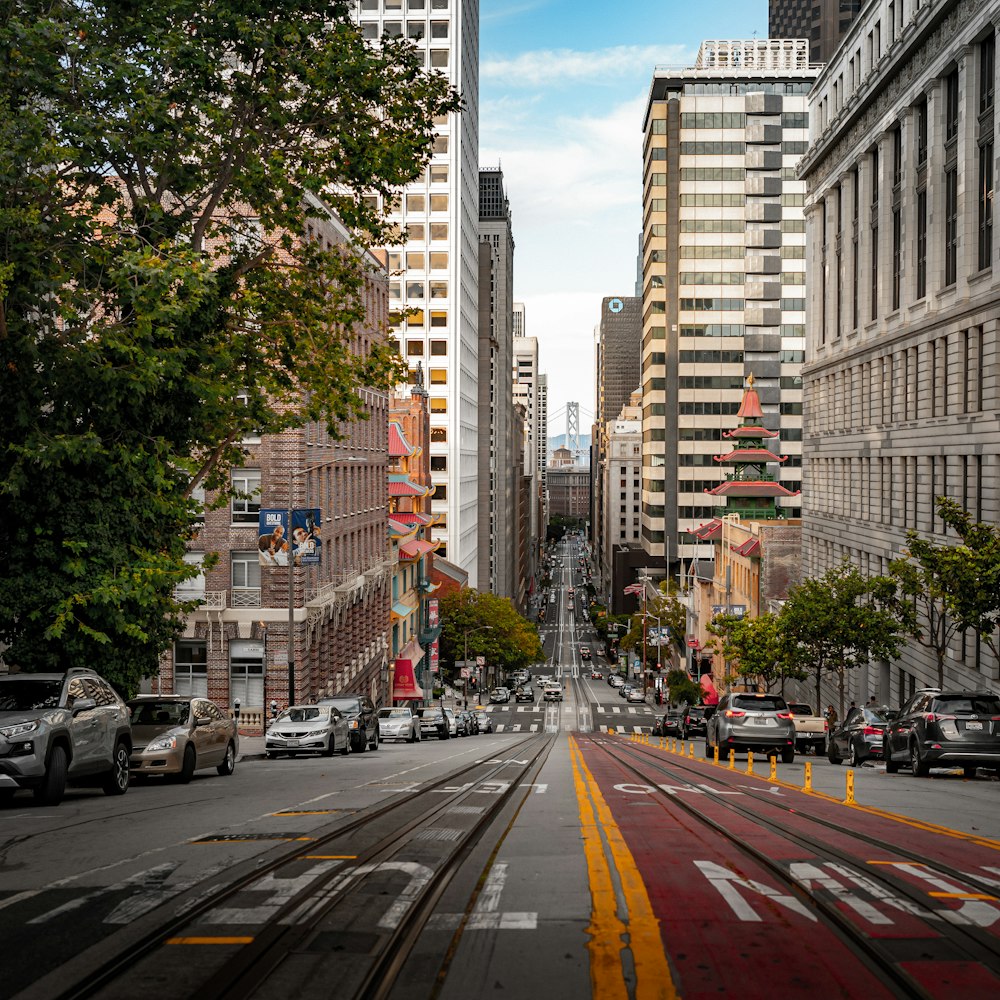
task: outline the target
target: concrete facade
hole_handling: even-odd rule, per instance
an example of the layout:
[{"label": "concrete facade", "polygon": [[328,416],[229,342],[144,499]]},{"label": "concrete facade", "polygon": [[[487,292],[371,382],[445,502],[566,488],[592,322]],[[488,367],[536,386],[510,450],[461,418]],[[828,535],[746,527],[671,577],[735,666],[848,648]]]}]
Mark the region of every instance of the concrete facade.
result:
[{"label": "concrete facade", "polygon": [[[809,39],[810,62],[825,63],[832,58],[840,42],[863,6],[863,0],[769,0],[768,21],[768,34],[770,38],[798,39]],[[898,0],[901,6],[905,0]]]},{"label": "concrete facade", "polygon": [[[998,142],[996,42],[1000,8],[984,0],[933,0],[917,5],[880,0],[867,5],[810,96],[811,144],[800,171],[808,186],[809,341],[804,380],[806,409],[803,544],[806,573],[815,577],[846,556],[868,575],[880,573],[903,551],[907,529],[948,542],[932,499],[948,494],[980,521],[1000,521],[1000,268],[993,221]],[[938,683],[933,654],[913,644],[898,663],[853,672],[851,697],[877,691],[881,701],[899,705],[915,687]],[[957,639],[945,663],[945,683],[972,688],[997,682],[998,663],[972,633]]]}]

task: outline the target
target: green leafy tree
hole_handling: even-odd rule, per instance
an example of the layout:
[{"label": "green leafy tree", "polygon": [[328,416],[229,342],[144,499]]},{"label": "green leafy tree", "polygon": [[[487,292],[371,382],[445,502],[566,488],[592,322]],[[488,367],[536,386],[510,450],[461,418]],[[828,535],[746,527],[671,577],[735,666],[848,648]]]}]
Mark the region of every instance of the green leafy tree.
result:
[{"label": "green leafy tree", "polygon": [[782,623],[777,615],[763,614],[757,617],[720,616],[708,626],[709,630],[720,639],[720,652],[737,675],[753,687],[761,686],[768,692],[776,684],[780,684],[780,692],[784,694],[785,679],[804,679],[807,675],[795,661],[795,655],[782,628]]},{"label": "green leafy tree", "polygon": [[[391,241],[383,205],[422,171],[430,156],[434,117],[460,108],[444,77],[424,71],[420,53],[400,39],[369,47],[352,19],[354,4],[332,0],[291,0],[276,5],[168,0],[152,5],[31,1],[0,7],[0,395],[5,410],[0,448],[0,546],[8,555],[0,572],[0,635],[8,660],[30,670],[79,662],[95,665],[124,691],[132,690],[178,631],[185,608],[173,600],[174,586],[198,571],[182,559],[200,518],[195,489],[227,490],[230,468],[242,462],[242,439],[319,420],[334,432],[359,413],[358,386],[388,387],[399,378],[400,363],[387,330],[364,358],[353,351],[358,325],[367,320],[363,282],[374,261],[365,250]],[[307,237],[313,219],[329,222],[327,205],[337,213],[348,235],[336,246]]]},{"label": "green leafy tree", "polygon": [[670,704],[678,705],[683,704],[692,705],[697,705],[701,703],[703,691],[699,685],[695,684],[684,670],[676,669],[669,671],[666,675],[665,680]]},{"label": "green leafy tree", "polygon": [[466,647],[470,660],[477,656],[485,656],[488,667],[493,668],[501,676],[512,671],[544,660],[545,656],[536,626],[519,614],[508,599],[469,588],[465,588],[442,598],[440,608],[442,625],[441,654],[445,661],[453,663],[464,658]]},{"label": "green leafy tree", "polygon": [[912,530],[907,532],[907,548],[902,557],[890,562],[890,571],[915,612],[910,619],[910,632],[914,639],[935,654],[938,686],[944,686],[944,665],[948,650],[957,635],[966,630],[975,631],[994,656],[998,659],[997,629],[1000,622],[1000,529],[995,525],[977,522],[956,502],[943,496],[936,499],[938,513],[945,525],[956,533],[960,542],[937,544]]},{"label": "green leafy tree", "polygon": [[832,568],[819,578],[808,578],[791,590],[779,616],[779,626],[788,643],[790,662],[814,673],[816,687],[816,703],[821,705],[821,682],[824,671],[832,671],[837,674],[841,719],[845,713],[845,687],[846,671],[866,664],[873,659],[893,659],[898,657],[905,641],[906,622],[896,596],[896,583],[888,577],[866,577],[845,559],[840,565]]}]

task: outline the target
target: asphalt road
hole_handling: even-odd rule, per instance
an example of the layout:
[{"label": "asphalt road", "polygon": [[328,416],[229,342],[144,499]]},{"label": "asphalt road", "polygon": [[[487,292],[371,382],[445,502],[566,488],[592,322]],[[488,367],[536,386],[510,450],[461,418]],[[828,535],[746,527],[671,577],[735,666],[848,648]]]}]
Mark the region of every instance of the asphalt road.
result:
[{"label": "asphalt road", "polygon": [[[682,747],[649,737],[654,706],[628,704],[591,669],[607,669],[578,601],[570,611],[567,589],[580,584],[577,555],[566,544],[560,569],[562,588],[543,625],[549,672],[563,679],[565,702],[490,706],[494,734],[417,744],[383,744],[378,751],[333,758],[243,759],[231,778],[200,772],[188,786],[150,781],[119,799],[72,789],[58,808],[39,808],[22,795],[0,809],[0,997],[172,995],[466,997],[488,994],[517,998],[702,996],[737,993],[743,998],[922,995],[939,997],[1000,995],[1000,781],[981,772],[974,781],[944,772],[923,779],[868,766],[853,771],[855,806],[844,805],[848,769],[815,757],[777,766],[773,782],[767,762],[739,756],[733,769],[704,760],[700,739]],[[362,971],[385,984],[381,992],[364,992]],[[87,977],[114,962],[120,964],[99,983]],[[596,659],[582,662],[579,646],[589,646]],[[813,793],[801,791],[809,763]]]}]

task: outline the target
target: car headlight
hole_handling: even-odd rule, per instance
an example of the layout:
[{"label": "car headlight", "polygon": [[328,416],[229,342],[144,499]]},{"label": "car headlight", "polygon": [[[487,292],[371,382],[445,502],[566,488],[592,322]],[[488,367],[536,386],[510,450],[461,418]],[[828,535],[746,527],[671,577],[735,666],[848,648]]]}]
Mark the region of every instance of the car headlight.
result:
[{"label": "car headlight", "polygon": [[357,719],[353,719],[348,721],[348,727],[351,729],[359,729],[359,723]]},{"label": "car headlight", "polygon": [[39,725],[38,720],[14,725],[8,727],[0,728],[0,734],[8,739],[16,739],[37,730]]},{"label": "car headlight", "polygon": [[155,751],[153,752],[168,750],[177,748],[178,744],[177,736],[172,735],[168,735],[157,738],[147,745],[147,751]]}]

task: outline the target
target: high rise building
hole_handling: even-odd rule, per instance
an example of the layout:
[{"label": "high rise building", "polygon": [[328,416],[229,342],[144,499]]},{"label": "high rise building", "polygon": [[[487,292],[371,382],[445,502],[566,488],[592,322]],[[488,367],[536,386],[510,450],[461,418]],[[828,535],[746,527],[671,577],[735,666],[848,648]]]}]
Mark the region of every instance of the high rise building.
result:
[{"label": "high rise building", "polygon": [[390,306],[394,311],[411,310],[396,328],[401,351],[412,368],[420,360],[427,370],[431,413],[431,468],[435,491],[432,507],[437,518],[436,535],[442,541],[439,553],[468,573],[471,586],[478,586],[478,296],[477,289],[478,201],[478,0],[404,0],[388,0],[357,0],[357,16],[363,35],[375,45],[383,33],[405,37],[424,52],[427,69],[446,73],[465,99],[466,110],[436,121],[432,161],[422,176],[402,191],[390,215],[400,228],[402,243],[389,249]]},{"label": "high rise building", "polygon": [[602,587],[612,601],[633,580],[616,577],[614,555],[620,548],[640,549],[641,518],[640,514],[641,478],[642,395],[640,389],[636,388],[615,419],[606,423],[603,466],[604,500],[598,515],[604,524],[601,533],[602,546],[598,556]]},{"label": "high rise building", "polygon": [[524,447],[525,451],[524,472],[530,478],[528,522],[529,550],[527,559],[529,579],[537,574],[540,544],[544,539],[546,526],[544,519],[544,445],[545,433],[541,387],[541,376],[539,372],[539,350],[537,338],[520,335],[513,339],[514,370],[513,379],[513,401],[524,410],[525,418]]},{"label": "high rise building", "polygon": [[539,488],[541,500],[541,520],[540,539],[546,538],[549,514],[548,484],[547,480],[548,432],[548,410],[547,375],[539,374],[537,379],[538,395],[538,417],[537,438],[535,444],[537,461],[541,479]]},{"label": "high rise building", "polygon": [[515,302],[513,306],[513,335],[515,339],[526,335],[525,327],[526,323],[525,303]]},{"label": "high rise building", "polygon": [[[863,0],[769,0],[768,34],[771,39],[808,39],[810,61],[814,63],[827,63],[832,57],[863,5]],[[901,10],[905,0],[897,0]]]},{"label": "high rise building", "polygon": [[[905,549],[908,529],[941,544],[954,541],[935,510],[934,499],[945,494],[969,511],[974,521],[1000,522],[1000,247],[993,223],[1000,121],[997,105],[997,4],[979,0],[929,0],[916,4],[879,0],[866,6],[835,58],[822,72],[810,97],[810,148],[800,168],[807,187],[809,310],[807,365],[802,375],[807,406],[803,547],[806,573],[817,576],[847,557],[867,575],[880,574]],[[972,690],[996,683],[998,660],[973,630],[955,634],[939,679],[935,653],[913,642],[897,662],[851,672],[849,693],[900,705],[916,688],[940,683]]]},{"label": "high rise building", "polygon": [[714,516],[720,501],[706,493],[725,478],[714,458],[740,404],[746,375],[754,374],[767,429],[780,432],[780,451],[790,457],[779,473],[788,515],[797,517],[800,482],[802,409],[800,375],[805,345],[805,257],[804,184],[796,178],[796,164],[807,145],[807,96],[817,71],[810,65],[806,40],[705,41],[692,69],[655,71],[645,117],[642,385],[643,389],[643,459],[642,542],[653,567],[712,553],[690,531]]},{"label": "high rise building", "polygon": [[513,452],[516,434],[513,392],[513,262],[514,246],[510,209],[500,168],[479,172],[480,273],[479,278],[479,516],[479,587],[502,597],[514,597],[517,590],[517,528],[516,519],[519,484],[515,479],[517,466]]}]

